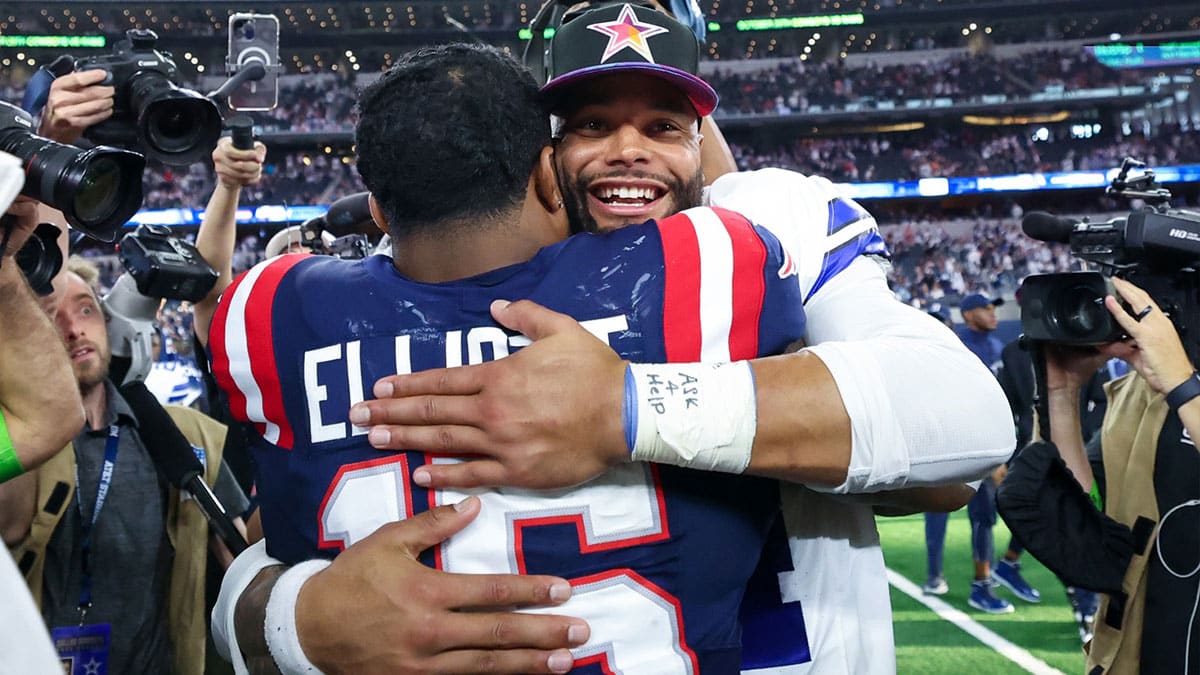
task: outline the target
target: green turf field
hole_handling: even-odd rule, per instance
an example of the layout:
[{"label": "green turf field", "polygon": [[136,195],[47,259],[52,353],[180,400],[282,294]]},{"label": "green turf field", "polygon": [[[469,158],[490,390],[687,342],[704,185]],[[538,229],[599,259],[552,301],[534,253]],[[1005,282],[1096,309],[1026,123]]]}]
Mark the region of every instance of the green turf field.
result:
[{"label": "green turf field", "polygon": [[[947,531],[945,555],[945,574],[950,590],[942,599],[1002,637],[1029,651],[1033,656],[1070,675],[1083,672],[1084,662],[1079,637],[1063,587],[1055,577],[1028,554],[1023,556],[1023,575],[1043,596],[1040,604],[1027,604],[1015,598],[1007,589],[997,588],[996,593],[1014,604],[1016,612],[1005,615],[988,615],[970,608],[966,602],[973,573],[969,535],[971,529],[964,509],[951,515]],[[893,588],[891,595],[894,613],[898,673],[905,674],[940,675],[1023,673],[1023,669],[909,597]],[[900,518],[879,518],[878,523],[887,566],[919,586],[924,583],[926,571],[923,516],[918,515]],[[1009,543],[1009,533],[1000,521],[994,530],[997,555],[1001,554]]]}]

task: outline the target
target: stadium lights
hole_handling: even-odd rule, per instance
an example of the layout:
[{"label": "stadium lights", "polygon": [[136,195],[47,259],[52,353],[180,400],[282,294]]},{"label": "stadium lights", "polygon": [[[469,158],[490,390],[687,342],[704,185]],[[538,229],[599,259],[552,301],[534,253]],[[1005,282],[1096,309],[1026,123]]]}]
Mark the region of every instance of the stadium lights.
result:
[{"label": "stadium lights", "polygon": [[1064,121],[1070,118],[1070,112],[1065,110],[1047,114],[1033,114],[1022,116],[998,116],[964,115],[962,121],[967,124],[983,126],[1002,126],[1036,124],[1046,124]]},{"label": "stadium lights", "polygon": [[736,30],[740,32],[770,30],[806,29],[836,26],[847,26],[862,25],[866,22],[863,13],[846,14],[758,19],[745,19],[737,21],[735,25]]},{"label": "stadium lights", "polygon": [[106,36],[102,35],[90,36],[38,35],[0,35],[0,47],[53,48],[104,48],[107,44]]}]

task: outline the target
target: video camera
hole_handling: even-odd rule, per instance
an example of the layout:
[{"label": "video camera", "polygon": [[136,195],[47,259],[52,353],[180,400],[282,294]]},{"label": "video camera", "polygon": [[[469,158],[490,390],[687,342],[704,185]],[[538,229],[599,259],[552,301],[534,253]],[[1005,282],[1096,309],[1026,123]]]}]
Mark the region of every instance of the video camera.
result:
[{"label": "video camera", "polygon": [[74,69],[80,71],[100,69],[109,73],[104,83],[115,88],[113,116],[88,129],[84,136],[96,142],[144,149],[148,155],[168,165],[186,166],[206,156],[216,144],[221,132],[222,121],[217,105],[200,93],[176,85],[179,76],[177,67],[170,53],[154,49],[159,36],[152,30],[131,29],[126,32],[127,39],[116,43],[112,54],[74,60]]},{"label": "video camera", "polygon": [[[1127,158],[1106,192],[1117,197],[1145,199],[1146,205],[1125,217],[1103,222],[1076,221],[1041,212],[1028,213],[1021,224],[1025,233],[1036,240],[1068,244],[1073,255],[1097,265],[1098,271],[1034,275],[1026,278],[1021,287],[1020,302],[1023,334],[1030,340],[1067,345],[1095,345],[1111,343],[1127,337],[1104,305],[1105,295],[1115,295],[1110,279],[1113,275],[1133,282],[1150,294],[1174,324],[1190,356],[1195,360],[1200,348],[1200,213],[1169,208],[1171,193],[1156,183],[1153,171],[1137,160]],[[1140,169],[1141,173],[1129,178],[1131,169]]]},{"label": "video camera", "polygon": [[157,299],[173,299],[197,302],[207,296],[218,280],[218,274],[200,254],[194,245],[172,236],[168,227],[142,224],[121,239],[119,247],[119,257],[123,265],[135,282],[137,290],[141,295]]}]

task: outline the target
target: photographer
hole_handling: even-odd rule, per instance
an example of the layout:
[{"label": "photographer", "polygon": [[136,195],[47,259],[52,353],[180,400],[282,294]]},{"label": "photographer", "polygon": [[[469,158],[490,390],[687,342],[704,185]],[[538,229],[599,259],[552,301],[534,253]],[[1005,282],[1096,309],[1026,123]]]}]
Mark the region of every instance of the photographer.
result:
[{"label": "photographer", "polygon": [[[1200,513],[1194,500],[1200,497],[1200,456],[1192,440],[1200,429],[1200,379],[1170,318],[1147,292],[1130,282],[1113,277],[1114,288],[1133,313],[1125,310],[1114,296],[1105,297],[1105,306],[1130,339],[1102,346],[1094,353],[1060,346],[1047,349],[1047,389],[1052,438],[1068,468],[1086,492],[1102,495],[1104,514],[1133,530],[1134,555],[1126,570],[1121,593],[1107,595],[1096,617],[1095,634],[1088,653],[1088,673],[1126,672],[1169,673],[1193,672],[1200,663],[1200,626],[1195,619],[1197,551],[1200,547]],[[1104,360],[1113,356],[1127,361],[1137,372],[1108,386],[1109,406],[1101,431],[1104,475],[1093,477],[1080,432],[1080,391]]]},{"label": "photographer", "polygon": [[[130,391],[108,378],[111,356],[106,317],[94,287],[96,268],[80,258],[71,258],[60,290],[62,297],[55,319],[62,342],[66,343],[87,417],[86,425],[67,427],[74,437],[23,484],[18,508],[0,511],[5,543],[11,546],[47,624],[54,629],[62,655],[107,662],[107,672],[201,673],[204,661],[204,583],[209,527],[200,509],[187,505],[160,474],[155,449],[166,443],[161,428],[131,402]],[[205,457],[204,481],[216,486],[225,427],[191,409],[168,405],[167,412],[191,448]],[[83,652],[71,648],[99,635],[105,636],[106,649]],[[232,503],[232,489],[218,490],[224,502]]]}]

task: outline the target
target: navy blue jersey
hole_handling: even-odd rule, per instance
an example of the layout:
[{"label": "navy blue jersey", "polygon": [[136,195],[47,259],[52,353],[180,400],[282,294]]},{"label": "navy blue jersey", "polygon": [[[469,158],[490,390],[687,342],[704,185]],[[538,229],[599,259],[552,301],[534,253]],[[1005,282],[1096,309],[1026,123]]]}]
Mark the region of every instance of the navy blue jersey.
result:
[{"label": "navy blue jersey", "polygon": [[579,487],[561,490],[425,490],[411,482],[411,472],[422,463],[462,460],[413,452],[376,451],[347,419],[350,405],[367,397],[374,381],[386,375],[500,359],[529,341],[494,324],[488,309],[493,299],[529,299],[574,317],[628,360],[640,362],[730,361],[778,353],[804,334],[804,319],[795,266],[774,236],[729,211],[702,208],[602,236],[580,235],[541,250],[532,260],[452,283],[422,284],[403,278],[384,255],[357,261],[294,254],[264,262],[238,279],[225,293],[212,323],[213,372],[229,396],[234,415],[255,425],[258,487],[269,554],[290,564],[316,556],[331,557],[385,524],[477,493],[484,503],[479,518],[429,554],[426,562],[455,573],[550,573],[573,580],[574,597],[553,611],[589,620],[593,639],[576,651],[577,671],[639,673],[737,672],[741,661],[738,606],[779,507],[775,482],[631,462]]}]

